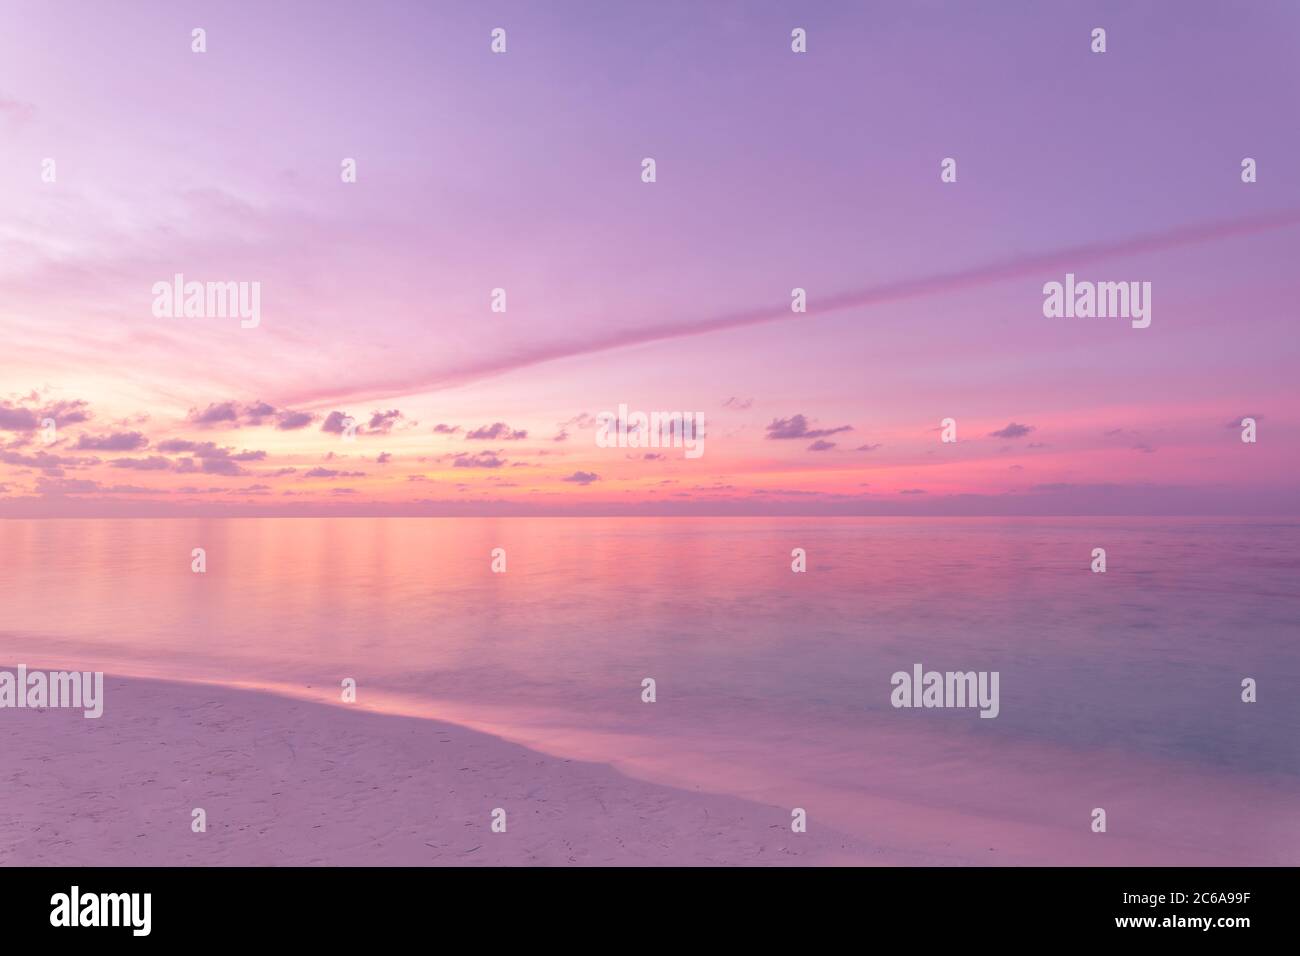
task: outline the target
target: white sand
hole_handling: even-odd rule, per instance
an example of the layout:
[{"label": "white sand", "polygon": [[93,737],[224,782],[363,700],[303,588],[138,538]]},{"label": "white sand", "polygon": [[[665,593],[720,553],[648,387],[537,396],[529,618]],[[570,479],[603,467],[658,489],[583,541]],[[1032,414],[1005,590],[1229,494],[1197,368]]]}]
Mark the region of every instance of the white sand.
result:
[{"label": "white sand", "polygon": [[[797,864],[925,862],[882,853],[811,821],[808,834],[791,833],[790,810],[633,780],[606,766],[546,756],[495,737],[438,721],[380,714],[225,687],[108,676],[104,717],[88,721],[78,710],[0,710],[0,865],[464,865]],[[491,832],[491,811],[499,806],[507,812],[507,833]],[[192,809],[207,811],[207,833],[191,832]]]}]

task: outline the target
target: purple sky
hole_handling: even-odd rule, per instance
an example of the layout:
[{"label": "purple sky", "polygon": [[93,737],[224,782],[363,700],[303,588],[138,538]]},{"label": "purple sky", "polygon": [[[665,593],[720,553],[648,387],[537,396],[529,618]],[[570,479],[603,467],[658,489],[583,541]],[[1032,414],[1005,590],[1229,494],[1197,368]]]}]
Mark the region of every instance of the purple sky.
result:
[{"label": "purple sky", "polygon": [[[8,2],[0,15],[0,515],[93,513],[427,511],[1227,512],[1297,512],[1296,325],[1300,240],[1300,6],[1289,2],[1013,3],[73,3]],[[595,446],[590,416],[618,407],[701,411],[710,422],[706,454],[655,459]],[[261,282],[262,324],[246,331],[228,319],[159,319],[150,314],[151,286],[179,272],[192,279]],[[1153,325],[1139,331],[1120,319],[1045,319],[1041,287],[1069,271],[1083,279],[1152,282]],[[51,409],[74,408],[49,447],[30,424]],[[337,410],[365,423],[355,444],[322,427]],[[822,437],[774,438],[797,415]],[[1260,441],[1246,446],[1230,423],[1257,417]],[[959,421],[959,443],[938,443],[943,417]],[[808,289],[808,314],[788,311],[792,287]],[[518,439],[470,439],[500,421]],[[791,28],[808,30],[808,54],[790,52]],[[488,311],[494,287],[508,289],[508,313]],[[489,52],[492,28],[508,30],[508,53]],[[957,158],[958,182],[939,182],[942,158]],[[342,158],[358,160],[358,183],[340,182]],[[658,182],[640,182],[641,158],[656,158]],[[191,28],[207,30],[208,53],[191,53]],[[1240,162],[1255,157],[1260,181],[1242,184]],[[1107,29],[1107,53],[1089,51],[1091,29]],[[226,403],[239,410],[232,421],[202,418]],[[40,181],[42,159],[56,160],[57,182]],[[277,410],[263,419],[242,412],[262,402]],[[289,412],[310,424],[277,428]]]}]

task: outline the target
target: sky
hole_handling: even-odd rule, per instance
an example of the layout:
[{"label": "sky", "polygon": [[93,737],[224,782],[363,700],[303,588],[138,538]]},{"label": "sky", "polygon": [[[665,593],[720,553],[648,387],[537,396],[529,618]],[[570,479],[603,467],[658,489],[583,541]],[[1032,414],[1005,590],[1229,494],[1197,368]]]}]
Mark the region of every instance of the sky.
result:
[{"label": "sky", "polygon": [[[0,25],[0,516],[346,514],[1300,514],[1295,325],[1300,284],[1300,6],[1290,2],[884,3],[80,2],[6,0]],[[1082,280],[1151,282],[1151,320],[1044,317],[1043,286],[1070,273]],[[703,415],[704,452],[600,446],[596,416],[619,408]],[[249,329],[236,316],[156,316],[154,285],[185,281],[259,283],[260,320]],[[1257,442],[1241,442],[1242,418],[1257,420]],[[807,312],[791,311],[792,289],[806,289]],[[793,29],[806,30],[807,53],[791,51]],[[943,419],[956,421],[957,442],[941,442]],[[1242,182],[1244,157],[1256,160],[1257,182]],[[941,181],[943,159],[956,159],[956,182]],[[1095,27],[1106,29],[1106,52],[1091,51]],[[506,52],[492,52],[493,29],[505,30]],[[506,311],[492,311],[493,289],[506,290]],[[193,29],[205,30],[206,52],[193,52]]]}]

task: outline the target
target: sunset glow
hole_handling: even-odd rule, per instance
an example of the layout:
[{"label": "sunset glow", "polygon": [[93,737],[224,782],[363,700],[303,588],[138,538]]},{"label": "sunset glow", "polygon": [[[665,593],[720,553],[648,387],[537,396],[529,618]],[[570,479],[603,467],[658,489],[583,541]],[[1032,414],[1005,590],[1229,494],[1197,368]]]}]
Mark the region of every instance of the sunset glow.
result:
[{"label": "sunset glow", "polygon": [[[1015,72],[959,27],[984,13],[946,10],[928,45],[888,43],[938,11],[895,22],[882,10],[862,55],[832,55],[854,14],[827,6],[809,18],[826,55],[792,59],[783,48],[784,20],[770,8],[735,23],[721,9],[698,12],[696,28],[650,54],[627,17],[594,4],[581,36],[524,5],[508,58],[446,39],[491,28],[471,6],[443,8],[419,31],[420,12],[388,5],[367,14],[368,44],[357,47],[335,8],[202,8],[213,48],[202,58],[166,38],[190,30],[191,9],[79,6],[73,31],[55,3],[8,3],[0,33],[0,280],[6,341],[0,383],[0,515],[615,513],[1294,513],[1298,438],[1294,384],[1300,180],[1264,158],[1257,184],[1238,181],[1239,142],[1261,157],[1300,153],[1296,124],[1277,123],[1271,72],[1288,61],[1284,31],[1253,31],[1228,51],[1188,47],[1160,31],[1143,30],[1145,48],[1061,71],[1055,46],[1024,42]],[[1044,319],[1041,288],[1065,274],[1152,282],[1154,321],[1143,330],[1112,319]],[[595,416],[619,406],[703,413],[708,441],[701,457],[596,445]],[[243,329],[238,318],[156,318],[152,288],[178,274],[199,282],[259,282],[261,323]],[[1032,6],[1005,25],[1007,44],[1057,28],[1061,18]],[[1107,105],[1095,127],[1056,117],[1069,102]],[[1001,103],[1002,128],[969,113],[967,99]],[[1238,423],[1253,415],[1267,439],[1243,450]],[[1183,78],[1176,87],[1147,83],[1152,59]],[[961,180],[940,184],[939,159],[960,157]],[[156,50],[128,71],[116,67],[124,48]],[[958,421],[958,443],[937,441],[943,418]],[[52,71],[40,51],[57,43],[67,54]],[[653,186],[638,179],[646,155],[659,163]],[[793,288],[807,290],[807,313],[790,311]],[[340,163],[355,159],[357,182],[340,182]],[[508,291],[507,311],[491,311],[493,289]],[[1187,14],[1216,29],[1213,6]],[[885,85],[887,104],[853,92]],[[57,181],[41,181],[44,159],[57,162]],[[43,442],[42,420],[56,420],[57,439]],[[1116,10],[1118,27],[1146,14]],[[593,89],[593,70],[617,80]],[[1211,128],[1222,149],[1200,147]]]}]

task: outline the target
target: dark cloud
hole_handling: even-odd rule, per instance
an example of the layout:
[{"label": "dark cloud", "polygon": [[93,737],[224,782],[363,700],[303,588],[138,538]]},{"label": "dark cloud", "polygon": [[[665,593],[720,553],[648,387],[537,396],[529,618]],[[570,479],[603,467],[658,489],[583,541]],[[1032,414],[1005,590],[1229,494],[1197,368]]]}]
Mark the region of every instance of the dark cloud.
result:
[{"label": "dark cloud", "polygon": [[815,452],[826,451],[836,448],[836,443],[823,440],[818,440],[809,445],[807,450]]},{"label": "dark cloud", "polygon": [[39,425],[40,420],[34,410],[15,406],[6,403],[0,405],[0,429],[11,431],[26,432],[35,430]]},{"label": "dark cloud", "polygon": [[47,495],[58,495],[72,493],[92,493],[100,490],[101,486],[98,482],[87,479],[59,479],[42,478],[37,480],[36,489],[38,494]]},{"label": "dark cloud", "polygon": [[272,406],[264,402],[260,401],[244,406],[243,414],[248,423],[252,425],[260,425],[263,419],[269,418],[277,414],[277,410]]},{"label": "dark cloud", "polygon": [[527,430],[513,430],[506,424],[502,422],[496,422],[491,425],[478,428],[468,432],[465,436],[467,440],[519,440],[527,438]]},{"label": "dark cloud", "polygon": [[106,486],[96,481],[85,479],[54,479],[42,478],[37,481],[36,490],[38,494],[46,496],[56,496],[70,494],[166,494],[167,492],[130,485],[114,485]]},{"label": "dark cloud", "polygon": [[586,485],[599,480],[599,476],[595,473],[582,471],[577,471],[572,474],[561,479],[566,482],[581,484]]},{"label": "dark cloud", "polygon": [[112,467],[125,469],[149,471],[160,470],[167,470],[172,467],[172,463],[168,458],[161,456],[151,456],[144,458],[122,458],[113,460],[109,463]]},{"label": "dark cloud", "polygon": [[186,417],[186,421],[204,428],[219,427],[230,427],[237,428],[243,426],[257,427],[275,421],[276,427],[284,429],[301,427],[311,421],[311,415],[299,424],[284,425],[286,418],[295,419],[302,414],[280,409],[264,401],[258,400],[253,402],[243,403],[235,401],[227,401],[212,403],[202,410],[191,408]]},{"label": "dark cloud", "polygon": [[454,456],[453,467],[460,468],[495,468],[502,467],[507,462],[503,459],[499,458],[497,452],[483,451],[471,455],[463,453]]},{"label": "dark cloud", "polygon": [[345,430],[345,420],[350,417],[345,413],[337,410],[329,413],[322,424],[321,431],[326,433],[335,434],[342,434]]},{"label": "dark cloud", "polygon": [[137,450],[145,447],[149,444],[148,439],[140,432],[123,432],[99,436],[81,434],[74,447],[78,450],[125,451]]},{"label": "dark cloud", "polygon": [[303,477],[308,478],[325,478],[348,477],[364,477],[366,473],[359,471],[344,471],[324,468],[319,466],[311,469],[304,473]]},{"label": "dark cloud", "polygon": [[239,408],[235,402],[228,401],[220,403],[209,404],[205,410],[190,409],[186,419],[193,424],[204,426],[228,423],[239,423]]},{"label": "dark cloud", "polygon": [[266,452],[245,450],[236,454],[231,448],[217,446],[211,442],[198,443],[186,440],[176,439],[159,443],[158,450],[170,452],[189,452],[193,457],[180,459],[175,464],[175,471],[182,473],[201,471],[205,473],[232,476],[249,474],[239,463],[245,461],[258,461],[266,459]]},{"label": "dark cloud", "polygon": [[309,413],[285,410],[279,413],[276,425],[277,430],[295,430],[308,426],[315,420],[315,416]]},{"label": "dark cloud", "polygon": [[53,420],[58,427],[86,422],[91,418],[88,403],[83,400],[59,401],[39,405],[39,395],[35,392],[17,402],[0,401],[0,430],[19,432],[31,432],[41,427],[46,419]]},{"label": "dark cloud", "polygon": [[1036,429],[1032,426],[1012,422],[1003,428],[989,433],[989,437],[995,437],[1005,439],[1011,439],[1023,437]]},{"label": "dark cloud", "polygon": [[160,442],[156,447],[159,451],[167,453],[189,453],[200,459],[226,459],[234,461],[264,461],[268,454],[262,450],[244,450],[235,454],[233,448],[218,446],[211,441],[198,442],[182,439],[171,439]]},{"label": "dark cloud", "polygon": [[204,473],[231,476],[244,475],[248,472],[233,459],[223,458],[203,458],[201,468]]},{"label": "dark cloud", "polygon": [[374,411],[366,427],[370,431],[388,435],[392,428],[403,416],[399,410],[393,409],[386,411]]},{"label": "dark cloud", "polygon": [[65,456],[39,451],[32,455],[26,455],[16,452],[5,450],[0,452],[0,463],[37,469],[49,475],[61,474],[63,468],[78,468],[97,464],[100,459],[93,457],[83,457]]},{"label": "dark cloud", "polygon": [[40,419],[36,417],[36,412],[28,408],[23,408],[5,403],[0,406],[0,428],[7,432],[34,432],[40,423]]},{"label": "dark cloud", "polygon": [[847,425],[826,429],[810,429],[808,420],[803,414],[797,414],[788,419],[775,419],[766,427],[767,439],[784,440],[794,439],[823,438],[841,432],[852,430],[852,426]]}]

